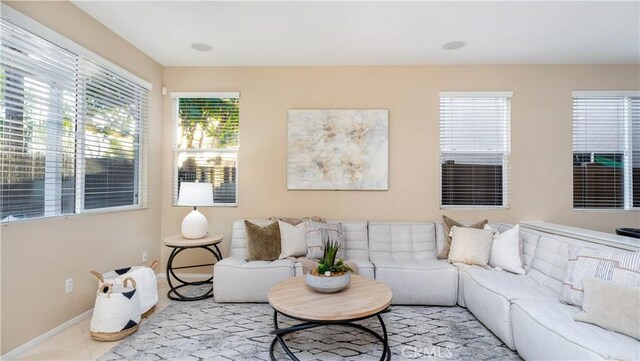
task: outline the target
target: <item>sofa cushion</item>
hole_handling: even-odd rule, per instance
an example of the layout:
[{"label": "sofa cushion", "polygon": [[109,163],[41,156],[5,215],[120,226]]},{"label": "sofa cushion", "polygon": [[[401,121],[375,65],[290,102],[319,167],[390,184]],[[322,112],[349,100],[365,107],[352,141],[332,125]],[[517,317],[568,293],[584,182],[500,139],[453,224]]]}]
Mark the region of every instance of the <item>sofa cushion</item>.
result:
[{"label": "sofa cushion", "polygon": [[532,278],[526,275],[517,275],[504,271],[500,271],[478,267],[474,267],[467,270],[468,276],[479,285],[501,296],[510,301],[521,299],[536,299],[554,302],[559,302],[559,294],[552,289],[538,283]]},{"label": "sofa cushion", "polygon": [[532,260],[531,267],[527,273],[527,275],[533,278],[539,283],[543,284],[555,290],[560,293],[562,289],[562,282],[566,273],[566,269],[569,257],[569,251],[571,244],[571,239],[559,236],[545,234],[543,233],[538,240],[535,254]]},{"label": "sofa cushion", "polygon": [[542,302],[530,300],[516,300],[511,308],[514,340],[517,350],[524,359],[552,359],[575,360],[607,359],[624,360],[640,360],[640,342],[630,337],[586,323],[574,321],[574,317],[580,310],[576,307],[556,302]]},{"label": "sofa cushion", "polygon": [[329,221],[328,223],[332,224],[337,223],[341,224],[342,230],[344,237],[344,242],[345,258],[350,260],[354,259],[369,260],[369,250],[368,227],[368,222],[364,221]]},{"label": "sofa cushion", "polygon": [[582,305],[583,297],[583,281],[587,278],[591,277],[610,281],[636,287],[640,287],[640,252],[632,252],[609,249],[597,250],[592,248],[572,246],[571,250],[562,292],[562,300],[567,303],[578,306]]},{"label": "sofa cushion", "polygon": [[531,267],[540,236],[538,232],[530,230],[525,228],[521,228],[520,232],[520,236],[522,247],[523,263],[523,267],[526,273],[531,269]]},{"label": "sofa cushion", "polygon": [[216,302],[266,302],[268,290],[276,284],[294,276],[294,263],[288,259],[284,259],[272,261],[258,261],[246,262],[244,259],[235,257],[228,257],[216,263],[214,267],[214,277],[213,281],[214,291],[214,297]]},{"label": "sofa cushion", "polygon": [[558,294],[551,289],[539,284],[533,279],[525,275],[520,275],[478,267],[470,267],[465,270],[463,281],[464,290],[463,295],[465,305],[474,315],[478,319],[510,348],[515,349],[512,333],[510,310],[512,302],[518,299],[531,299],[548,302],[559,302]]},{"label": "sofa cushion", "polygon": [[400,263],[416,261],[422,261],[435,260],[436,256],[435,231],[435,224],[429,223],[371,222],[369,225],[369,236],[370,258],[377,268],[379,261],[387,261],[391,260]]},{"label": "sofa cushion", "polygon": [[409,260],[401,262],[389,259],[374,261],[376,280],[381,281],[391,288],[393,295],[392,304],[433,305],[451,306],[456,304],[458,276],[456,267],[443,260],[434,259],[421,261]]}]

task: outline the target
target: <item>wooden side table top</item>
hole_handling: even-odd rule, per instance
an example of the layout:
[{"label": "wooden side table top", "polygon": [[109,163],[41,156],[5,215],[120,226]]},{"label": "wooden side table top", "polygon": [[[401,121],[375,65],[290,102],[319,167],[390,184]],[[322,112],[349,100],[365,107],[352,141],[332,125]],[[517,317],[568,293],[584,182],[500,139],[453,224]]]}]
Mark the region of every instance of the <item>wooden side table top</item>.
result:
[{"label": "wooden side table top", "polygon": [[189,239],[185,238],[181,235],[176,235],[165,238],[163,241],[165,245],[169,247],[185,247],[183,248],[191,247],[195,247],[211,245],[220,243],[223,238],[221,235],[208,235],[202,238],[198,239]]},{"label": "wooden side table top", "polygon": [[384,310],[391,304],[392,292],[385,284],[365,277],[351,274],[351,284],[345,289],[339,292],[331,294],[318,293],[306,285],[305,276],[300,276],[283,281],[270,289],[268,293],[268,301],[274,309],[286,315],[301,319],[313,321],[331,321],[350,320],[374,315]]}]

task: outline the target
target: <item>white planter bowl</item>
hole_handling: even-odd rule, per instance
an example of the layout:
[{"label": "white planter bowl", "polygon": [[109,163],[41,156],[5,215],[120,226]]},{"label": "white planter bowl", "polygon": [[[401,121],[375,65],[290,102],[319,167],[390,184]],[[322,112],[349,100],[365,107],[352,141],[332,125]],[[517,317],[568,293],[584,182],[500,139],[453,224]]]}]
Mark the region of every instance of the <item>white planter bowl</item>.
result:
[{"label": "white planter bowl", "polygon": [[317,291],[321,293],[334,293],[339,291],[343,289],[348,286],[351,280],[350,273],[348,272],[342,275],[334,277],[318,276],[313,275],[309,272],[306,276],[306,282],[308,286]]}]

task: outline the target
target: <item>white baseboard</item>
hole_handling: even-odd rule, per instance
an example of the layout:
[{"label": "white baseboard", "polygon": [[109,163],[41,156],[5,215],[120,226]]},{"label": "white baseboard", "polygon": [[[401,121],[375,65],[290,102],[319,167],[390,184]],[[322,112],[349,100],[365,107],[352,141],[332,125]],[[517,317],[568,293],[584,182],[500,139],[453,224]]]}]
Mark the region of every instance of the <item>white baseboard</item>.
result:
[{"label": "white baseboard", "polygon": [[11,360],[32,349],[49,339],[72,326],[78,323],[84,319],[91,316],[93,309],[93,307],[87,311],[56,327],[52,329],[16,348],[0,356],[0,361],[6,361]]}]

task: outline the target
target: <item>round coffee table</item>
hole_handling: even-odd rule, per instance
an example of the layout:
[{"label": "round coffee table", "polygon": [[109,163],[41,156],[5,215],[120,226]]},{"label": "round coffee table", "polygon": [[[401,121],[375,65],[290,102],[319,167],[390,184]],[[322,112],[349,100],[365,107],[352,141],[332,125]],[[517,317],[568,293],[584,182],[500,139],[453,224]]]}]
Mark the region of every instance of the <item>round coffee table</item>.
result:
[{"label": "round coffee table", "polygon": [[[270,346],[270,359],[275,361],[274,352],[275,345],[278,341],[286,353],[292,360],[299,360],[287,346],[283,336],[293,332],[328,325],[342,325],[357,328],[369,333],[382,342],[383,352],[380,360],[390,360],[391,356],[386,329],[381,314],[388,311],[392,297],[392,291],[383,283],[362,276],[352,275],[350,285],[343,290],[332,294],[319,293],[310,288],[306,284],[304,276],[300,276],[286,280],[269,289],[268,300],[274,311],[273,321],[275,337]],[[372,317],[376,317],[381,325],[383,335],[354,322]],[[290,327],[279,328],[277,319],[278,314],[304,322]]]}]

